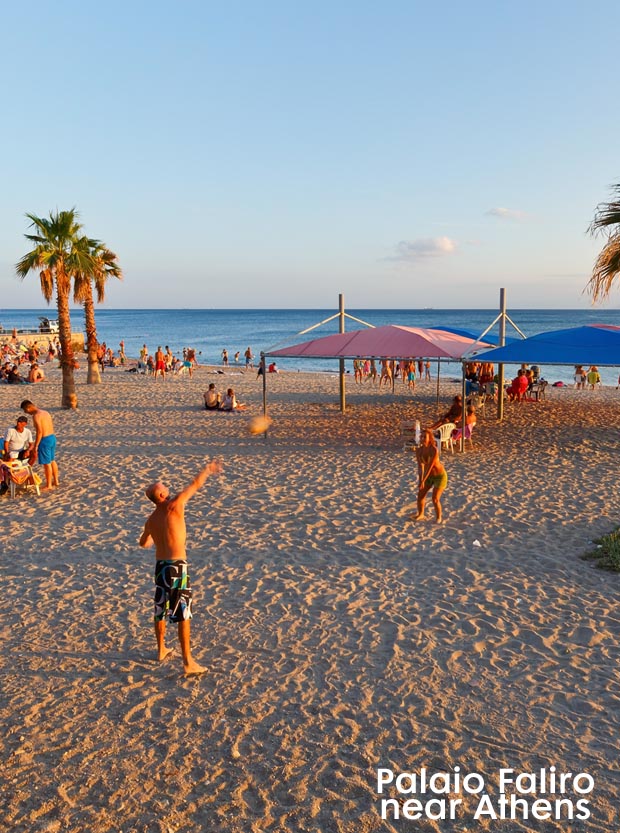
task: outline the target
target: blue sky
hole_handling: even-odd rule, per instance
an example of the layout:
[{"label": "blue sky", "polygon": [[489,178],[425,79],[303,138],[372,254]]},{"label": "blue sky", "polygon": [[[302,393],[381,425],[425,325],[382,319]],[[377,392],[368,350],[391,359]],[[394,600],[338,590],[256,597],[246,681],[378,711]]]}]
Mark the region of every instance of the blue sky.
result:
[{"label": "blue sky", "polygon": [[[597,203],[609,199],[611,184],[620,181],[620,114],[614,99],[620,7],[616,2],[469,2],[257,2],[44,2],[36,1],[3,7],[2,196],[0,203],[0,280],[3,307],[42,306],[37,276],[17,282],[12,266],[28,250],[26,212],[43,215],[56,208],[78,207],[87,234],[102,239],[118,254],[126,279],[109,287],[107,307],[333,307],[342,291],[349,307],[497,307],[499,287],[506,286],[509,307],[586,307],[591,302],[582,292],[602,242],[585,234]],[[620,307],[619,290],[608,305]]]}]

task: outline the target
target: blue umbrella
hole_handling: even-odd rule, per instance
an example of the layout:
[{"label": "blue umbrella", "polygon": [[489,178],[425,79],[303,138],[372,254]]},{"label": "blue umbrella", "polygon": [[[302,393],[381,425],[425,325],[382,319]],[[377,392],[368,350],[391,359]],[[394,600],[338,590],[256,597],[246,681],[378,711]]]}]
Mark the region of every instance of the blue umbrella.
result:
[{"label": "blue umbrella", "polygon": [[585,364],[607,366],[620,366],[620,327],[611,325],[601,325],[595,324],[578,327],[545,332],[507,345],[503,347],[490,350],[480,351],[475,354],[476,359],[498,363],[514,363],[568,365]]}]

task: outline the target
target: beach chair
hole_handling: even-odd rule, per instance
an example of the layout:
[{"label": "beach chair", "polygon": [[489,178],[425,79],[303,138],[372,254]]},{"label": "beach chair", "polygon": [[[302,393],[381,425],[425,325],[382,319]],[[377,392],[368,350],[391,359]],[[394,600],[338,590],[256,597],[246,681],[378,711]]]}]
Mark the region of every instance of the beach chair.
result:
[{"label": "beach chair", "polygon": [[454,423],[450,422],[439,427],[434,434],[437,440],[437,445],[439,452],[444,447],[448,448],[448,446],[453,454],[454,452],[454,447],[452,435],[457,426]]},{"label": "beach chair", "polygon": [[9,475],[9,489],[11,498],[15,498],[17,488],[23,488],[27,490],[34,489],[39,497],[40,495],[40,487],[41,479],[32,469],[30,465],[22,461],[17,460],[13,461],[7,461],[4,465]]},{"label": "beach chair", "polygon": [[538,401],[546,398],[545,392],[548,384],[545,380],[543,380],[532,384],[532,385],[528,392],[529,398]]},{"label": "beach chair", "polygon": [[[466,442],[469,441],[470,442],[470,446],[473,450],[473,439],[472,437],[475,425],[469,424],[465,426],[464,440],[463,447],[465,447]],[[460,425],[456,432],[452,438],[453,442],[459,444],[461,435],[461,430]]]}]

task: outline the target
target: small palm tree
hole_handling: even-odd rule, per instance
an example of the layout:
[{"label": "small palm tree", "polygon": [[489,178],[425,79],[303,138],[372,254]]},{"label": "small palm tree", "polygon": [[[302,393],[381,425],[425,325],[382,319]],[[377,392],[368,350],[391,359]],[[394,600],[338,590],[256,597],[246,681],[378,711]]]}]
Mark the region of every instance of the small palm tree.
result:
[{"label": "small palm tree", "polygon": [[592,237],[600,233],[607,235],[607,241],[597,258],[592,275],[586,287],[592,297],[593,302],[605,299],[611,291],[614,281],[620,277],[620,183],[614,186],[616,202],[602,203],[596,209],[594,218],[588,230]]},{"label": "small palm tree", "polygon": [[93,283],[95,288],[98,303],[102,303],[105,298],[105,287],[108,277],[115,277],[122,280],[122,271],[118,263],[117,255],[105,247],[100,241],[84,238],[79,244],[89,250],[94,262],[94,268],[90,274],[83,273],[75,275],[74,284],[74,300],[84,306],[86,339],[88,359],[87,384],[97,384],[101,382],[97,353],[99,344],[97,339],[93,292]]},{"label": "small palm tree", "polygon": [[80,235],[81,225],[78,221],[76,210],[67,211],[50,212],[49,218],[40,218],[33,214],[26,214],[36,232],[24,237],[36,245],[16,265],[17,275],[23,280],[30,271],[38,271],[43,295],[49,304],[56,292],[61,354],[60,360],[62,371],[62,408],[77,408],[74,373],[75,359],[71,342],[70,293],[72,281],[76,274],[92,273],[96,267],[89,249],[81,243],[83,239]]}]

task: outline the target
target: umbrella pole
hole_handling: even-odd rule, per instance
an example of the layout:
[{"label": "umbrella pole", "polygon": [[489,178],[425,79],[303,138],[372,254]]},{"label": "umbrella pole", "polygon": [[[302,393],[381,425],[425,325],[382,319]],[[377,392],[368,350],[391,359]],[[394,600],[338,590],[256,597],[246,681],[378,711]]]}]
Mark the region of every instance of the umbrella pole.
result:
[{"label": "umbrella pole", "polygon": [[436,405],[437,411],[439,408],[440,385],[440,359],[439,357],[437,368],[437,375],[436,398]]},{"label": "umbrella pole", "polygon": [[[506,320],[506,293],[505,288],[500,288],[500,310],[499,333],[498,346],[502,348],[505,344]],[[501,362],[498,366],[498,382],[497,415],[498,422],[503,419],[504,411],[504,366]]]},{"label": "umbrella pole", "polygon": [[[346,397],[345,374],[345,359],[339,359],[339,380],[340,402],[340,410],[342,414],[346,411]],[[345,333],[345,328],[344,295],[339,293],[339,333]]]},{"label": "umbrella pole", "polygon": [[262,387],[263,409],[263,416],[266,417],[267,413],[267,388],[265,367],[266,363],[265,360],[265,356],[263,352],[261,352],[260,357],[260,365],[262,369]]},{"label": "umbrella pole", "polygon": [[461,433],[459,445],[459,449],[462,453],[464,450],[465,435],[466,419],[466,364],[463,360],[462,365],[462,392],[461,396],[462,402],[461,429]]}]

